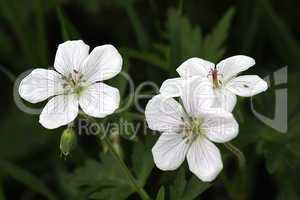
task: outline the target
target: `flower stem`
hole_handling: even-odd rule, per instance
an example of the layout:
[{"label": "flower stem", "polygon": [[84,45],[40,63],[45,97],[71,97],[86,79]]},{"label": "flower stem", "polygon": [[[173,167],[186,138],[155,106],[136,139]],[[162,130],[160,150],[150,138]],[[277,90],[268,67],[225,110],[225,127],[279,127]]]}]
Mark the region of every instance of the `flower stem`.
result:
[{"label": "flower stem", "polygon": [[[130,171],[116,150],[108,137],[102,137],[101,134],[97,134],[97,139],[104,142],[107,146],[109,150],[112,154],[116,160],[119,164],[124,173],[128,178],[132,187],[140,196],[142,200],[149,200],[151,199],[147,193],[145,191],[138,183],[136,179],[135,179]],[[98,123],[95,119],[81,112],[80,114],[87,119],[93,122],[94,123]]]},{"label": "flower stem", "polygon": [[[136,189],[135,190],[140,196],[143,200],[149,200],[151,199],[149,196],[142,187],[138,184],[136,180],[133,176],[124,162],[114,147],[109,138],[106,137],[102,140],[105,142],[109,149],[112,154],[116,160],[119,164],[124,173],[128,178],[131,184],[132,188]],[[100,135],[97,135],[98,139],[101,140],[101,139]]]},{"label": "flower stem", "polygon": [[239,163],[239,167],[242,168],[245,166],[246,160],[244,155],[243,152],[242,153],[239,149],[229,142],[225,143],[224,142],[224,146],[234,154],[238,159]]}]

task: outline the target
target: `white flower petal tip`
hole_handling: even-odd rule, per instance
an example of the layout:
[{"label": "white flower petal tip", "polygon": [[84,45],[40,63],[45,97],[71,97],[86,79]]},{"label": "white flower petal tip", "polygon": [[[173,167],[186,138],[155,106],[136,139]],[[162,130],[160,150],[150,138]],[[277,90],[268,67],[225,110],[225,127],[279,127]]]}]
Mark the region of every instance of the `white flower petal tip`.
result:
[{"label": "white flower petal tip", "polygon": [[74,121],[78,114],[78,98],[74,95],[61,95],[54,97],[48,102],[40,115],[39,121],[41,125],[48,129],[54,129],[68,124],[73,121]]},{"label": "white flower petal tip", "polygon": [[118,109],[120,102],[120,97],[119,90],[113,87],[107,85],[103,83],[96,83],[87,88],[80,97],[79,99],[79,103],[83,111],[87,114],[94,117],[98,118],[102,118],[107,116],[113,113]]},{"label": "white flower petal tip", "polygon": [[205,182],[210,182],[214,180],[222,170],[223,169],[223,165],[220,151],[219,150],[213,143],[208,140],[204,138],[200,139],[192,144],[187,154],[187,159],[190,171],[196,175],[199,179]]},{"label": "white flower petal tip", "polygon": [[259,76],[255,75],[243,75],[245,76],[240,76],[235,78],[231,80],[227,83],[226,88],[235,94],[244,97],[250,97],[265,91],[268,89],[268,85],[267,82],[260,78]]},{"label": "white flower petal tip", "polygon": [[93,82],[101,81],[109,79],[117,75],[121,70],[123,61],[121,56],[117,49],[113,46],[109,44],[100,46],[94,48],[90,54],[85,61],[85,62],[80,71],[84,74],[88,81]]},{"label": "white flower petal tip", "polygon": [[152,149],[152,153],[154,161],[154,162],[158,168],[164,171],[173,170],[177,169],[183,162],[185,159],[189,146],[189,144],[187,144],[186,140],[181,137],[180,134],[172,132],[166,132],[161,135],[156,143]]},{"label": "white flower petal tip", "polygon": [[207,77],[207,75],[210,71],[210,70],[214,68],[214,63],[207,61],[203,59],[194,57],[187,60],[179,66],[176,70],[178,74],[182,77],[188,78],[189,77],[196,76]]},{"label": "white flower petal tip", "polygon": [[19,88],[19,93],[22,98],[27,101],[31,103],[37,103],[43,101],[52,96],[63,93],[63,83],[62,76],[56,72],[52,70],[42,69],[35,69],[21,81]]},{"label": "white flower petal tip", "polygon": [[160,94],[164,95],[166,97],[177,97],[181,95],[182,94],[183,86],[185,80],[182,78],[175,78],[171,79],[168,79],[162,83],[162,84],[160,88]]},{"label": "white flower petal tip", "polygon": [[163,131],[179,131],[182,125],[182,117],[185,117],[184,112],[182,107],[177,101],[172,98],[167,98],[162,95],[156,95],[150,100],[146,106],[145,113],[146,120],[149,128],[153,130],[165,132]]},{"label": "white flower petal tip", "polygon": [[236,138],[239,132],[239,125],[235,119],[232,113],[218,109],[214,109],[212,112],[204,114],[206,115],[205,119],[203,123],[203,128],[205,131],[207,138],[212,141],[216,143],[223,143],[228,142]]},{"label": "white flower petal tip", "polygon": [[58,72],[65,76],[69,76],[74,70],[78,71],[78,70],[88,56],[90,47],[87,45],[81,40],[75,40],[71,41],[67,41],[59,45],[56,54],[55,58],[54,67]]},{"label": "white flower petal tip", "polygon": [[253,58],[243,55],[237,55],[225,59],[220,62],[216,65],[218,70],[221,75],[222,73],[222,80],[225,82],[235,76],[239,73],[245,71],[254,65],[255,65],[255,61]]}]

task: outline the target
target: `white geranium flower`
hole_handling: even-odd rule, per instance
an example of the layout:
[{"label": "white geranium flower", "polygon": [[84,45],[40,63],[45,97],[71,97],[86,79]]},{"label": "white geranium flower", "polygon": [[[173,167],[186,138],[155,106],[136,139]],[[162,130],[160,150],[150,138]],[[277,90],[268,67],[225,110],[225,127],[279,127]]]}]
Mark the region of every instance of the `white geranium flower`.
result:
[{"label": "white geranium flower", "polygon": [[97,46],[89,55],[89,46],[79,39],[78,41],[68,41],[59,45],[56,54],[54,65],[55,70],[50,70],[39,68],[34,70],[26,77],[21,81],[19,89],[19,93],[22,98],[32,103],[37,103],[45,100],[51,98],[41,113],[39,122],[46,128],[53,129],[67,124],[73,121],[79,113],[79,106],[87,114],[94,117],[101,118],[113,113],[119,106],[119,102],[120,98],[118,89],[112,87],[102,82],[115,76],[121,71],[122,59],[116,48],[111,45]]},{"label": "white geranium flower", "polygon": [[216,99],[215,106],[220,106],[227,110],[231,112],[235,106],[237,101],[236,95],[244,97],[249,97],[257,94],[266,90],[268,86],[266,82],[262,79],[256,75],[245,75],[236,77],[239,73],[246,70],[255,64],[255,60],[247,56],[237,55],[238,56],[233,56],[221,61],[216,65],[208,61],[198,58],[191,58],[186,61],[178,67],[176,71],[178,72],[181,78],[167,79],[162,85],[160,92],[165,95],[171,97],[175,97],[180,95],[182,89],[181,86],[184,79],[191,77],[196,76],[200,78],[208,78],[213,84],[214,92]]},{"label": "white geranium flower", "polygon": [[152,149],[153,158],[157,167],[162,170],[175,170],[182,164],[186,156],[190,171],[203,181],[209,182],[215,179],[223,167],[221,155],[219,150],[213,142],[220,143],[228,142],[237,136],[238,132],[238,124],[231,113],[222,109],[212,109],[213,99],[213,91],[211,82],[202,80],[198,78],[191,78],[185,82],[180,99],[182,100],[183,106],[174,99],[160,94],[152,98],[147,105],[145,113],[147,122],[150,129],[162,132],[162,134]]}]

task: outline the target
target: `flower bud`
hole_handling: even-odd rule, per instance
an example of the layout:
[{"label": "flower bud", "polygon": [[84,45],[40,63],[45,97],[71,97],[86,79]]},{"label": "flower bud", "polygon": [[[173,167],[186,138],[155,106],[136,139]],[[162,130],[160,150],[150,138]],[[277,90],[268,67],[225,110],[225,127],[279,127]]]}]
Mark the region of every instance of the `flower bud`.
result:
[{"label": "flower bud", "polygon": [[[109,138],[111,142],[114,149],[117,153],[122,159],[124,158],[124,154],[121,144],[120,138],[118,132],[114,132],[116,131],[112,132],[109,136]],[[104,152],[107,152],[109,149],[106,143],[102,143],[103,148]]]},{"label": "flower bud", "polygon": [[73,128],[67,128],[63,133],[61,137],[60,144],[60,149],[62,153],[66,156],[68,156],[72,150],[76,147],[77,143],[77,137],[75,131],[74,132]]}]

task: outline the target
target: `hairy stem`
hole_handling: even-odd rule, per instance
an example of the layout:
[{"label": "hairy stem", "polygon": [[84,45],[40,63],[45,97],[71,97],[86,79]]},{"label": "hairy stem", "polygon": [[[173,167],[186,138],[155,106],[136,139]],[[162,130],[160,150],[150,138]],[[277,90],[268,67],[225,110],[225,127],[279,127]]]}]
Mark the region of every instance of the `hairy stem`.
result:
[{"label": "hairy stem", "polygon": [[[127,177],[131,184],[131,185],[140,196],[143,200],[150,200],[150,198],[149,196],[141,186],[137,183],[136,179],[135,179],[130,171],[122,159],[114,147],[109,138],[105,137],[103,140],[108,147],[110,152],[111,152],[114,157],[119,164],[124,173]],[[101,138],[99,137],[98,137],[99,139]]]},{"label": "hairy stem", "polygon": [[243,152],[242,153],[239,149],[229,142],[225,143],[224,142],[224,146],[234,154],[238,159],[239,163],[239,167],[242,168],[245,166],[246,160],[244,155]]},{"label": "hairy stem", "polygon": [[[139,184],[130,171],[114,147],[109,138],[105,136],[104,138],[99,134],[98,133],[97,138],[100,142],[104,142],[107,146],[109,150],[116,160],[120,166],[122,170],[127,177],[133,189],[138,193],[142,200],[149,200],[151,199],[147,193],[145,191]],[[79,113],[83,116],[94,123],[99,123],[93,118],[88,116],[83,113]]]}]

